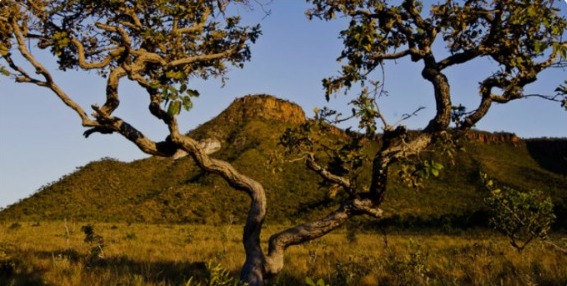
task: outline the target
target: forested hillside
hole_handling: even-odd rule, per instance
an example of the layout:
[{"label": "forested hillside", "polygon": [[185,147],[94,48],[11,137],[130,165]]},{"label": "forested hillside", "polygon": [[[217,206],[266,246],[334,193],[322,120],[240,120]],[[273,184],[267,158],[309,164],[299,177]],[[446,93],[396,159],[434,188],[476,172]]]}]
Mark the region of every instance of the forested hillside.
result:
[{"label": "forested hillside", "polygon": [[[243,222],[249,205],[248,199],[244,194],[234,190],[219,177],[203,173],[188,156],[176,159],[152,157],[128,163],[106,158],[88,164],[37,191],[34,195],[7,208],[0,213],[0,220],[48,220],[111,221],[161,223],[205,223],[210,224]],[[453,161],[440,155],[423,154],[443,164],[444,168],[438,177],[429,179],[419,190],[406,187],[397,180],[396,169],[392,174],[386,200],[383,206],[386,216],[381,223],[409,226],[466,226],[486,223],[486,212],[483,200],[485,193],[479,179],[479,171],[487,173],[501,183],[520,189],[542,189],[553,196],[560,227],[565,227],[567,203],[567,139],[522,140],[509,133],[492,134],[484,132],[473,132],[462,144],[464,150],[458,152]],[[310,214],[324,211],[334,198],[326,185],[299,161],[274,164],[269,163],[271,156],[278,151],[279,136],[288,128],[297,126],[306,120],[303,110],[294,104],[268,95],[241,97],[217,117],[190,132],[197,139],[215,138],[223,145],[213,156],[229,161],[242,172],[264,184],[267,191],[268,205],[267,223],[282,223],[305,220]],[[337,131],[332,136],[344,136],[343,132]],[[368,150],[378,147],[367,143]],[[363,173],[362,178],[370,176]]]}]

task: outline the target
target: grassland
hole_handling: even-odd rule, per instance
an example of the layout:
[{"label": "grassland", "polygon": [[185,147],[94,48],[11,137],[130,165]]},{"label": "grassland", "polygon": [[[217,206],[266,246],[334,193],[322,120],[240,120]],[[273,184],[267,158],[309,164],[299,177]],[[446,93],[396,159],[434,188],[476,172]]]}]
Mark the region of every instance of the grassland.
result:
[{"label": "grassland", "polygon": [[[7,222],[0,224],[0,285],[184,285],[193,276],[193,282],[206,282],[208,276],[207,263],[220,264],[235,278],[244,258],[240,238],[240,226],[234,225],[207,226],[203,225],[164,225],[95,223],[94,232],[104,239],[103,251],[95,250],[102,241],[86,242],[81,227],[87,223],[57,221],[36,223],[26,222]],[[271,279],[269,285],[302,285],[305,278],[322,279],[331,285],[567,285],[567,257],[536,242],[520,253],[510,247],[505,238],[485,230],[467,231],[449,234],[428,231],[416,233],[390,231],[384,232],[353,232],[345,228],[316,241],[289,249],[283,273]],[[283,227],[269,225],[264,232],[264,241],[272,233]],[[563,246],[567,245],[567,235],[553,237]]]},{"label": "grassland", "polygon": [[[244,193],[236,192],[220,177],[203,173],[189,157],[174,160],[152,157],[128,163],[106,158],[88,164],[37,191],[34,195],[0,211],[0,285],[186,285],[189,280],[207,285],[211,264],[221,264],[232,277],[238,277],[238,271],[244,259],[240,240],[242,223],[248,210],[249,200]],[[489,210],[484,202],[487,192],[479,177],[479,172],[486,173],[498,183],[520,190],[540,189],[552,197],[557,218],[553,229],[564,233],[554,238],[560,246],[567,247],[567,181],[566,140],[510,141],[507,135],[476,132],[477,139],[460,143],[466,151],[458,151],[453,160],[440,153],[422,153],[422,157],[445,165],[439,177],[430,179],[418,190],[400,185],[395,165],[391,171],[387,195],[382,206],[386,216],[377,223],[356,219],[343,229],[316,241],[289,249],[283,273],[271,279],[269,285],[302,285],[307,277],[334,285],[554,285],[567,286],[567,257],[535,242],[520,254],[513,249],[505,238],[487,230]],[[328,186],[306,169],[303,162],[269,164],[271,154],[278,150],[279,135],[288,127],[297,127],[297,118],[304,117],[298,106],[278,104],[265,105],[261,99],[257,105],[234,104],[221,115],[190,132],[195,139],[218,138],[224,147],[213,157],[228,161],[244,174],[249,174],[265,186],[268,203],[264,241],[285,225],[296,224],[313,217],[320,217],[336,207],[340,198],[328,196]],[[369,160],[359,177],[361,185],[369,184],[371,166]],[[95,231],[87,241],[82,226],[92,224]],[[370,142],[363,149],[371,155],[379,145]],[[326,140],[337,140],[343,133],[331,133]],[[368,232],[352,232],[360,227]],[[414,229],[400,232],[392,229]]]}]

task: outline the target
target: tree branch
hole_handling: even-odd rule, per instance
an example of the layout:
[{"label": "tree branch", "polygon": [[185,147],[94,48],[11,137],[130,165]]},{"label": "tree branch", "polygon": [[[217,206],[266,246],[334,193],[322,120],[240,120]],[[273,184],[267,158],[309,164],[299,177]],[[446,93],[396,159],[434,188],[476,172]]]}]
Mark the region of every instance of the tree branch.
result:
[{"label": "tree branch", "polygon": [[99,126],[95,121],[90,120],[86,112],[63,91],[53,80],[51,75],[44,66],[39,63],[36,59],[29,51],[26,46],[25,40],[19,25],[17,23],[15,18],[12,18],[10,22],[13,30],[13,33],[16,39],[18,49],[21,54],[35,69],[37,73],[42,75],[45,79],[45,81],[34,80],[30,77],[25,72],[21,73],[24,69],[17,67],[19,72],[32,83],[37,84],[35,85],[46,87],[50,89],[68,106],[77,113],[77,115],[81,118],[83,126]]},{"label": "tree branch", "polygon": [[355,190],[353,190],[351,184],[349,180],[343,177],[333,174],[326,169],[319,165],[316,161],[313,154],[308,154],[306,157],[306,163],[307,167],[315,172],[319,175],[324,179],[337,184],[341,186],[348,193],[352,196],[356,195],[355,194]]},{"label": "tree branch", "polygon": [[393,60],[401,58],[411,54],[412,53],[411,49],[407,49],[402,51],[390,54],[378,54],[373,56],[372,59],[375,61],[380,62],[384,60]]},{"label": "tree branch", "polygon": [[370,199],[354,199],[343,202],[339,208],[323,218],[296,226],[270,236],[268,253],[264,270],[267,274],[276,274],[280,272],[284,265],[284,257],[285,251],[289,246],[296,245],[319,238],[339,227],[352,217],[357,215],[366,214],[379,219],[382,215],[382,210],[374,206]]},{"label": "tree branch", "polygon": [[190,27],[178,28],[177,29],[176,25],[173,25],[172,33],[177,35],[194,33],[197,32],[202,31],[206,23],[206,21],[211,14],[211,9],[209,8],[205,8],[202,12],[203,14],[201,18],[204,20]]},{"label": "tree branch", "polygon": [[73,37],[71,41],[77,50],[78,59],[78,63],[81,68],[89,70],[90,69],[100,69],[105,67],[109,65],[111,61],[125,51],[125,47],[117,47],[113,50],[109,52],[109,55],[105,57],[102,61],[90,63],[86,62],[85,53],[84,47],[80,41]]},{"label": "tree branch", "polygon": [[173,61],[168,64],[167,65],[168,68],[182,65],[186,65],[197,62],[212,61],[230,56],[240,49],[243,43],[241,40],[237,46],[231,49],[226,50],[222,52],[211,54],[207,54],[190,57],[188,57],[176,60]]},{"label": "tree branch", "polygon": [[172,141],[186,151],[204,171],[219,175],[231,186],[236,189],[247,193],[251,199],[251,203],[243,234],[243,242],[246,254],[246,261],[241,273],[247,277],[240,278],[252,285],[261,285],[263,282],[263,273],[261,273],[264,263],[264,255],[260,245],[260,235],[263,223],[266,213],[266,200],[264,188],[260,183],[238,172],[232,165],[227,162],[211,158],[206,153],[197,141],[180,133],[175,118],[172,118],[171,122],[168,124],[170,131]]}]

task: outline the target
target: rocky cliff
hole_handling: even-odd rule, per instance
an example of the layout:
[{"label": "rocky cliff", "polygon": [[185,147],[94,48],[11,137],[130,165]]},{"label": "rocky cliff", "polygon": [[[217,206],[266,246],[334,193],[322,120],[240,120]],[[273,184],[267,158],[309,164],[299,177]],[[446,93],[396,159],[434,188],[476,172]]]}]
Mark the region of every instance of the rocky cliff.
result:
[{"label": "rocky cliff", "polygon": [[268,95],[249,95],[244,97],[235,99],[233,103],[224,111],[218,117],[219,120],[225,120],[228,122],[232,122],[253,119],[259,119],[284,122],[293,124],[305,122],[306,118],[305,114],[302,108],[297,104]]},{"label": "rocky cliff", "polygon": [[234,143],[233,137],[238,130],[251,121],[274,122],[290,125],[300,124],[306,121],[306,117],[302,108],[297,104],[268,95],[249,95],[235,99],[231,105],[215,118],[204,124],[196,130],[191,132],[192,136],[200,140],[210,138],[219,139],[223,145],[230,143]]},{"label": "rocky cliff", "polygon": [[513,133],[501,132],[491,133],[480,131],[472,131],[467,133],[466,137],[470,140],[484,144],[492,144],[509,143],[518,144],[522,140]]}]

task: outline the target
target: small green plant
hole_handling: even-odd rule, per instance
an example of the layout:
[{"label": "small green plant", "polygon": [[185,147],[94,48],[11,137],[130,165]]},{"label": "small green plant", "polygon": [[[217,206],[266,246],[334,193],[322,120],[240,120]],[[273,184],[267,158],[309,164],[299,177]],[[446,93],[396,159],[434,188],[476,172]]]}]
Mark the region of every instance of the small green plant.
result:
[{"label": "small green plant", "polygon": [[488,179],[487,174],[481,174],[482,181],[489,191],[488,197],[484,200],[491,210],[492,214],[490,222],[493,227],[507,236],[510,240],[511,245],[521,252],[534,238],[539,238],[545,241],[548,239],[547,235],[555,219],[553,211],[553,204],[550,197],[541,191],[537,190],[525,191],[520,191],[504,186],[497,187],[495,181]]},{"label": "small green plant", "polygon": [[242,282],[238,279],[234,278],[228,270],[222,267],[219,263],[209,262],[206,267],[207,268],[208,276],[205,280],[205,283],[203,284],[194,281],[192,276],[185,284],[185,286],[230,286],[244,286],[248,284]]},{"label": "small green plant", "polygon": [[347,261],[340,261],[335,264],[333,273],[331,276],[331,281],[333,281],[333,284],[340,285],[356,285],[360,284],[360,280],[366,275],[372,272],[371,262],[368,256],[363,256],[364,261],[355,261],[350,255]]},{"label": "small green plant", "polygon": [[388,269],[388,272],[394,274],[396,285],[408,285],[421,284],[421,282],[427,281],[430,270],[427,265],[426,262],[428,254],[423,252],[420,244],[411,239],[410,238],[409,245],[410,252],[406,255],[400,257],[393,249],[387,248],[387,254],[386,265]]},{"label": "small green plant", "polygon": [[312,279],[310,277],[306,277],[305,280],[306,285],[311,286],[329,286],[329,284],[326,284],[325,281],[321,278],[316,281],[318,282],[316,282]]}]

